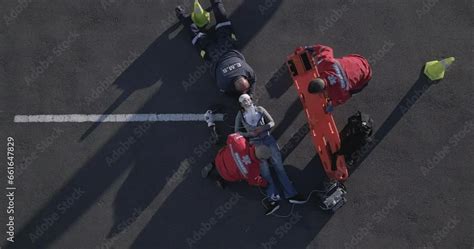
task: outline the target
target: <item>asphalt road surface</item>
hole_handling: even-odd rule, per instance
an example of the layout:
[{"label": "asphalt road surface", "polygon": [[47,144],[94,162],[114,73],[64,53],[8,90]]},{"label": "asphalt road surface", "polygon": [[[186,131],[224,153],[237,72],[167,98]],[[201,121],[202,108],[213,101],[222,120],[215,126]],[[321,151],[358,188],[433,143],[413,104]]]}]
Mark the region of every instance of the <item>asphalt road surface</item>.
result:
[{"label": "asphalt road surface", "polygon": [[[200,169],[212,159],[216,152],[204,122],[36,123],[14,123],[14,115],[61,114],[198,114],[218,105],[227,118],[219,126],[229,131],[237,107],[235,99],[220,95],[209,74],[203,72],[201,59],[191,45],[189,33],[174,18],[175,1],[125,0],[71,1],[2,0],[0,11],[0,133],[2,156],[0,169],[2,193],[0,198],[1,248],[20,248],[90,249],[97,248],[223,249],[278,248],[283,249],[316,248],[329,249],[352,248],[473,248],[473,187],[474,89],[472,75],[472,47],[473,13],[472,2],[467,0],[385,1],[361,0],[338,1],[282,0],[250,0],[224,1],[236,31],[240,48],[257,73],[257,99],[275,118],[277,125],[273,132],[282,148],[288,173],[299,191],[307,195],[321,184],[323,172],[307,134],[306,120],[283,62],[297,46],[319,43],[333,47],[337,57],[356,52],[369,58],[373,68],[373,78],[368,87],[334,112],[338,127],[342,128],[348,116],[359,110],[370,114],[376,123],[375,142],[361,155],[364,159],[347,181],[348,203],[333,215],[318,209],[314,195],[307,204],[293,207],[285,202],[277,213],[288,217],[264,216],[260,191],[243,183],[233,184],[222,191],[213,182],[200,178]],[[446,78],[437,84],[429,84],[419,76],[425,62],[453,56],[457,59],[446,73]],[[14,147],[14,179],[9,179],[7,149]],[[191,0],[183,4],[190,10]]]}]

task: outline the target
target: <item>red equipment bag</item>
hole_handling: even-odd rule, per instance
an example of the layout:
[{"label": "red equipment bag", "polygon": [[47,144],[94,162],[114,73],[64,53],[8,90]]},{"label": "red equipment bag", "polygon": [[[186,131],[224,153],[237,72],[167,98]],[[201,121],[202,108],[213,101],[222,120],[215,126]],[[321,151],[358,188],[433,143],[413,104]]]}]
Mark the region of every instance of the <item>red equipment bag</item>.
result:
[{"label": "red equipment bag", "polygon": [[322,163],[324,169],[328,177],[332,180],[343,181],[347,179],[348,173],[344,156],[337,154],[341,147],[341,143],[338,131],[331,113],[325,112],[328,105],[328,100],[323,93],[315,94],[308,93],[308,88],[309,82],[319,76],[315,62],[310,52],[306,51],[303,47],[299,47],[288,58],[287,64],[295,86],[297,90],[309,123],[310,133],[313,143]]}]

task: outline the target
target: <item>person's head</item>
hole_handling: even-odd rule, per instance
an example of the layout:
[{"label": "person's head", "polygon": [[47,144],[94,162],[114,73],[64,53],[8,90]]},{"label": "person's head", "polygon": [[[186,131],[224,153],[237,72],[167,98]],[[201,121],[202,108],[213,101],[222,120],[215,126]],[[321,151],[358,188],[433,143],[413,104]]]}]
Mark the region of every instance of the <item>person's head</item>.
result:
[{"label": "person's head", "polygon": [[236,91],[240,93],[246,93],[248,92],[250,88],[250,84],[247,79],[243,76],[238,76],[234,81],[234,86]]},{"label": "person's head", "polygon": [[239,102],[241,106],[241,107],[245,109],[251,107],[253,104],[253,102],[250,96],[251,95],[246,94],[242,94],[242,96],[241,94],[239,98]]},{"label": "person's head", "polygon": [[319,78],[317,78],[312,80],[311,80],[309,84],[308,89],[309,93],[319,93],[323,91],[325,87],[325,83],[323,79]]},{"label": "person's head", "polygon": [[271,151],[269,147],[265,145],[261,144],[262,145],[257,145],[255,148],[255,155],[257,159],[262,160],[267,160],[271,158]]}]

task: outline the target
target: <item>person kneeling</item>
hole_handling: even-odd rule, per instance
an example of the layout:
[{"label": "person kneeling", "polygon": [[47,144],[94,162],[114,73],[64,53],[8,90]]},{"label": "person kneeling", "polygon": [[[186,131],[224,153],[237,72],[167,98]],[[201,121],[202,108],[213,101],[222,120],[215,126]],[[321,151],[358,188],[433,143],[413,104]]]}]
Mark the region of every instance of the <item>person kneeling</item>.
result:
[{"label": "person kneeling", "polygon": [[266,187],[268,182],[260,176],[260,167],[259,169],[260,160],[267,160],[271,155],[270,149],[264,145],[256,146],[249,144],[247,140],[244,137],[237,133],[228,135],[226,145],[218,151],[214,161],[203,168],[201,172],[203,177],[209,177],[215,179],[218,185],[224,189],[226,182],[236,182],[244,180],[251,186]]}]

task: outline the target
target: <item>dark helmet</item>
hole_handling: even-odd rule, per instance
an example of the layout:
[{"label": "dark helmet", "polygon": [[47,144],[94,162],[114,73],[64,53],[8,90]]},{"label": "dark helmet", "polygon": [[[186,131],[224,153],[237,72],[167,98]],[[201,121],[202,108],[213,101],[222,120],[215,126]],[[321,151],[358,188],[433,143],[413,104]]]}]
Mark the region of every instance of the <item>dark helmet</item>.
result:
[{"label": "dark helmet", "polygon": [[323,79],[319,78],[317,78],[312,80],[311,80],[309,84],[308,89],[309,93],[318,93],[322,91],[325,87],[325,83]]}]

